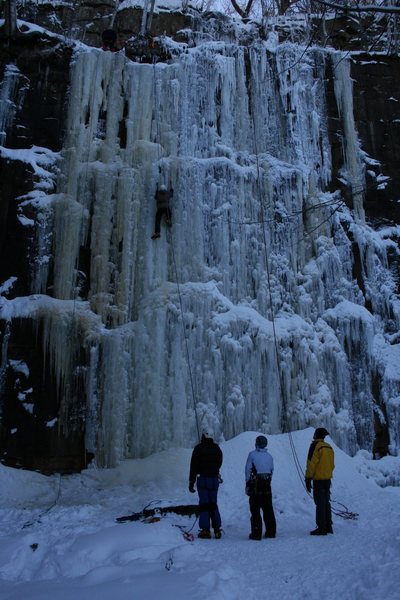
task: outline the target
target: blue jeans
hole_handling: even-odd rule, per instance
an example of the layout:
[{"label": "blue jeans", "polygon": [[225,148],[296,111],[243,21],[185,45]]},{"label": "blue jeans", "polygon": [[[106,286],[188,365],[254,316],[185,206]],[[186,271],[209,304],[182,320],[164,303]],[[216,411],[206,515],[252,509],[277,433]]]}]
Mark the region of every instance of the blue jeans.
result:
[{"label": "blue jeans", "polygon": [[221,519],[217,503],[217,499],[219,483],[218,477],[211,477],[199,476],[197,479],[197,489],[199,497],[199,525],[201,530],[210,530],[210,522],[214,530],[219,530],[221,527]]}]

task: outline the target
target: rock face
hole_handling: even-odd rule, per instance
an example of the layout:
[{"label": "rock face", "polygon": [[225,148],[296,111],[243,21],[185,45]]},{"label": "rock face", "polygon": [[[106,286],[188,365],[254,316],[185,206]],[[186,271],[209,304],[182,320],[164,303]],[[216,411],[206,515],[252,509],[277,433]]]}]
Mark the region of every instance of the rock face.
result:
[{"label": "rock face", "polygon": [[[140,10],[114,12],[114,3],[94,2],[74,14],[65,6],[24,15],[67,39],[35,31],[25,24],[15,40],[1,39],[2,90],[0,98],[2,191],[0,203],[1,257],[0,261],[2,357],[0,375],[1,409],[0,450],[4,463],[49,472],[80,471],[94,455],[99,465],[113,465],[126,456],[141,456],[172,445],[191,445],[195,438],[196,420],[192,394],[200,398],[196,410],[226,438],[251,428],[272,432],[324,422],[338,443],[351,453],[361,446],[381,455],[399,448],[398,416],[392,401],[398,394],[396,378],[390,374],[390,361],[398,342],[398,287],[399,159],[400,87],[399,58],[356,54],[345,73],[344,60],[326,51],[308,53],[298,68],[296,49],[259,50],[267,34],[256,27],[234,28],[228,20],[214,15],[155,13],[152,32],[167,34],[169,65],[140,65],[103,53],[78,53],[74,39],[99,47],[101,31],[113,22],[122,45],[141,29]],[[162,177],[173,186],[176,205],[171,239],[160,255],[149,239],[155,213],[149,201]],[[254,223],[260,221],[260,179],[268,192],[266,239]],[[276,316],[284,388],[279,389],[271,325]],[[302,214],[296,226],[299,249],[291,248],[288,214]],[[324,231],[310,209],[328,200]],[[391,228],[378,243],[366,227],[364,216],[371,226]],[[348,211],[336,222],[338,193]],[[272,269],[272,296],[269,300],[265,270]],[[189,343],[189,363],[181,359]],[[262,255],[266,242],[268,268]]]},{"label": "rock face", "polygon": [[[398,141],[400,132],[400,122],[399,118],[400,108],[400,86],[399,82],[400,70],[400,63],[398,57],[366,54],[359,54],[352,59],[352,77],[354,81],[354,110],[357,127],[363,149],[372,157],[379,161],[378,169],[372,165],[367,174],[365,207],[367,216],[373,220],[400,223],[400,204],[399,200],[400,178],[400,173],[397,167],[400,159]],[[378,175],[388,176],[388,180],[384,185]]]},{"label": "rock face", "polygon": [[[6,114],[2,145],[17,151],[13,156],[1,154],[2,190],[0,209],[1,251],[0,280],[4,282],[16,277],[11,296],[28,296],[32,289],[32,260],[38,249],[32,226],[25,225],[35,220],[37,215],[34,203],[26,206],[24,201],[35,188],[38,181],[37,169],[26,160],[25,149],[33,147],[38,149],[38,157],[45,156],[39,148],[48,149],[55,153],[61,150],[65,124],[65,112],[68,100],[69,72],[72,49],[54,38],[34,32],[20,35],[10,42],[3,39],[0,47],[2,71],[2,115]],[[2,457],[7,464],[48,471],[81,469],[85,459],[82,432],[67,439],[54,427],[47,426],[58,414],[58,405],[56,383],[53,378],[46,376],[40,345],[41,334],[30,318],[14,320],[11,331],[2,321],[2,339],[8,343],[8,362],[15,367],[3,371],[2,388],[1,437]],[[29,365],[29,372],[25,369],[20,365]],[[39,402],[31,399],[40,398]]]},{"label": "rock face", "polygon": [[[52,38],[34,33],[19,36],[13,41],[8,42],[3,39],[0,49],[3,77],[2,88],[3,114],[6,118],[2,144],[11,149],[25,149],[34,146],[47,148],[55,152],[61,150],[65,123],[64,119],[67,102],[67,91],[69,83],[69,66],[72,50]],[[8,160],[3,156],[2,165],[2,195],[0,224],[2,245],[1,277],[3,281],[17,272],[21,274],[21,267],[27,265],[26,258],[30,253],[29,241],[26,237],[26,230],[17,219],[15,199],[23,196],[32,190],[35,177],[31,166],[22,160]],[[18,295],[29,293],[29,274],[25,273],[17,285]]]}]

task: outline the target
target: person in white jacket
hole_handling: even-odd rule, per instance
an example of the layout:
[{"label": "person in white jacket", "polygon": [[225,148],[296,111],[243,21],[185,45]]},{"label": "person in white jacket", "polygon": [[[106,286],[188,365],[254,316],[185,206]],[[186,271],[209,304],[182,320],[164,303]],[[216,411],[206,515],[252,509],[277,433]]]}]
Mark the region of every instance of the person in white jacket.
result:
[{"label": "person in white jacket", "polygon": [[272,502],[271,481],[274,468],[273,458],[267,450],[268,439],[265,436],[261,435],[256,437],[255,446],[255,450],[251,451],[248,456],[245,467],[246,489],[246,493],[249,497],[249,501],[251,516],[251,532],[248,539],[255,540],[261,540],[262,536],[262,524],[261,511],[262,511],[265,528],[265,538],[276,538],[276,522]]}]

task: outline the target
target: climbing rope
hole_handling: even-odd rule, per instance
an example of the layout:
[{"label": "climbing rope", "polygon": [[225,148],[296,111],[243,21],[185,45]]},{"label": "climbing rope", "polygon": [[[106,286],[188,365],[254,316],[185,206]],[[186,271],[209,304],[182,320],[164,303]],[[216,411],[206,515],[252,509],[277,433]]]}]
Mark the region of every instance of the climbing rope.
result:
[{"label": "climbing rope", "polygon": [[[159,506],[162,502],[162,500],[155,501],[150,501],[141,511],[133,513],[129,515],[115,518],[117,522],[120,523],[139,521],[147,523],[155,523],[160,521],[162,517],[166,516],[167,513],[173,513],[180,514],[179,511],[173,509],[185,508],[187,507],[170,507],[172,508]],[[191,533],[198,520],[198,514],[197,514],[190,528],[184,525],[173,523],[172,526],[179,528],[183,536],[186,541],[194,541],[194,535]],[[195,507],[189,506],[187,508],[193,508]],[[152,505],[157,505],[152,508],[151,509]]]},{"label": "climbing rope", "polygon": [[[257,175],[256,182],[257,193],[259,201],[261,217],[260,222],[263,226],[262,228],[263,234],[264,250],[267,278],[267,283],[270,306],[274,343],[276,362],[278,374],[279,385],[282,402],[282,410],[283,414],[282,423],[282,430],[284,433],[287,425],[286,419],[287,417],[287,403],[283,380],[280,355],[278,345],[275,323],[275,318],[272,295],[271,276],[268,257],[268,247],[265,229],[265,213],[263,203],[263,197],[260,184],[261,178],[259,159],[259,154],[257,144],[254,111],[252,111],[253,133]],[[289,429],[287,432],[291,450],[296,470],[302,485],[306,492],[311,498],[311,495],[306,488],[305,481],[305,474],[301,464],[296,450],[291,431]],[[344,505],[333,500],[331,501],[342,506],[342,510],[332,508],[332,513],[345,519],[356,519],[358,514],[352,512]],[[328,218],[330,219],[334,213],[341,207],[340,203]],[[313,231],[322,225],[320,223],[317,228],[313,229]]]},{"label": "climbing rope", "polygon": [[[252,111],[253,133],[254,146],[256,163],[256,186],[260,209],[263,238],[265,262],[267,278],[268,295],[269,299],[273,334],[274,346],[280,393],[282,401],[282,411],[281,424],[282,432],[286,432],[287,426],[287,404],[280,358],[276,329],[274,309],[273,305],[271,279],[271,274],[269,265],[268,246],[266,235],[265,226],[266,221],[260,182],[261,180],[261,173],[258,148],[256,136],[256,126],[255,122],[254,111]],[[292,435],[290,429],[287,432],[295,466],[297,472],[304,488],[305,484],[304,472],[301,466],[294,444]]]},{"label": "climbing rope", "polygon": [[188,529],[184,526],[179,524],[174,524],[174,527],[176,527],[180,529],[185,540],[190,542],[194,541],[194,535],[192,534],[192,530],[193,530],[198,520],[198,516],[197,515],[190,529]]},{"label": "climbing rope", "polygon": [[352,512],[343,504],[335,500],[331,500],[331,504],[335,504],[343,508],[340,509],[338,508],[335,509],[332,505],[331,509],[332,513],[346,520],[357,520],[357,519],[359,515],[358,513]]},{"label": "climbing rope", "polygon": [[[334,210],[325,218],[316,225],[313,229],[305,231],[305,235],[301,238],[297,240],[297,243],[304,241],[315,231],[327,222],[329,222],[334,214],[342,208],[346,206],[345,202],[342,200],[331,200],[312,207],[305,208],[304,211],[295,211],[282,217],[282,221],[291,221],[291,218],[304,213],[331,206],[335,206]],[[275,223],[277,218],[265,219],[264,221],[260,220],[250,221],[237,221],[230,219],[225,219],[223,215],[218,215],[214,219],[226,223],[242,226],[258,224]],[[293,232],[299,231],[300,226],[291,228]]]},{"label": "climbing rope", "polygon": [[[196,429],[199,442],[200,440],[200,421],[198,411],[196,394],[194,388],[194,383],[191,363],[188,337],[185,324],[182,296],[179,280],[173,237],[171,229],[168,227],[168,233],[171,250],[173,265],[178,296],[185,347],[186,360],[188,367],[189,378],[195,417]],[[156,129],[156,138],[158,145],[158,153],[160,154],[160,149],[161,145],[160,140],[160,134],[158,118],[158,104],[156,66],[156,59],[154,56],[153,61],[153,83],[154,89],[153,93],[154,97],[155,121]],[[158,163],[160,160],[160,155],[158,157]]]},{"label": "climbing rope", "polygon": [[52,504],[38,515],[36,518],[26,522],[22,527],[22,529],[28,528],[28,527],[32,526],[37,523],[41,523],[41,519],[47,514],[55,507],[57,506],[59,499],[61,495],[61,475],[59,472],[58,477],[58,486],[55,498]]},{"label": "climbing rope", "polygon": [[279,385],[282,401],[283,410],[281,419],[282,431],[285,432],[286,424],[286,420],[287,406],[283,382],[283,378],[277,339],[275,319],[272,295],[271,276],[269,263],[268,246],[265,228],[264,226],[266,222],[260,183],[261,179],[261,173],[256,135],[255,133],[256,129],[254,111],[252,111],[253,135],[256,164],[256,186],[260,209],[261,218],[259,223],[263,225],[262,230],[264,249],[265,263],[267,278],[268,295],[269,299],[271,315],[271,320],[273,332],[274,347],[277,367]]},{"label": "climbing rope", "polygon": [[[288,409],[283,379],[276,327],[272,294],[271,275],[269,263],[268,248],[265,226],[266,223],[262,192],[260,183],[261,179],[261,172],[256,134],[256,126],[255,122],[254,111],[252,111],[253,133],[256,164],[256,186],[260,209],[261,218],[259,223],[263,225],[262,230],[269,302],[270,304],[271,320],[273,333],[274,347],[278,376],[279,388],[282,401],[282,407],[281,424],[283,432],[287,432],[289,441],[296,470],[303,486],[306,491],[305,480],[305,475],[296,450],[291,431],[287,430],[287,415]],[[200,440],[200,431],[196,397],[194,387],[189,348],[188,338],[185,325],[182,298],[180,287],[172,233],[170,231],[169,235],[180,309],[181,315],[187,362],[198,436]],[[154,100],[155,112],[156,132],[158,143],[160,146],[159,127],[157,116],[157,94],[155,62],[153,60],[154,78]],[[336,509],[332,509],[333,514],[347,519],[358,517],[357,513],[352,513],[342,504],[332,501],[342,506],[342,510]],[[336,207],[326,220],[321,223],[307,234],[308,235],[317,229],[327,220],[331,219],[333,215],[344,203],[338,202]],[[196,523],[197,518],[192,527],[187,533],[189,533]]]},{"label": "climbing rope", "polygon": [[200,429],[196,395],[195,395],[191,363],[189,349],[188,338],[184,321],[184,315],[182,299],[178,275],[174,246],[172,234],[173,233],[169,232],[170,242],[176,282],[179,302],[181,315],[182,327],[184,337],[186,354],[186,358],[188,366],[189,377],[192,395],[195,417],[197,433],[200,442]]}]

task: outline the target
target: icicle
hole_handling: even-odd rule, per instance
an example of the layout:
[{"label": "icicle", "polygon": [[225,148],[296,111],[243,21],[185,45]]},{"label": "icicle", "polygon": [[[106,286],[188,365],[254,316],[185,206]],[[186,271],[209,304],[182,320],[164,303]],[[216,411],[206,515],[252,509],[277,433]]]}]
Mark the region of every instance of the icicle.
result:
[{"label": "icicle", "polygon": [[364,169],[361,161],[359,144],[357,132],[355,126],[353,112],[353,105],[352,82],[350,76],[350,61],[341,54],[333,54],[332,57],[334,72],[334,84],[335,94],[339,112],[343,122],[343,144],[346,174],[351,189],[354,208],[356,218],[364,222],[365,216],[363,205],[365,181]]},{"label": "icicle", "polygon": [[85,446],[86,450],[96,456],[97,448],[97,438],[100,422],[100,417],[99,402],[97,386],[97,374],[99,371],[99,346],[95,345],[90,348],[89,357],[89,374],[87,388],[87,401],[85,421]]},{"label": "icicle", "polygon": [[[19,97],[19,103],[15,97],[21,81],[27,79],[23,76],[22,76],[18,68],[14,64],[10,64],[5,67],[2,81],[0,87],[0,145],[5,145],[6,141],[6,132],[12,123],[16,112],[18,104],[23,100]],[[24,91],[22,88],[19,95],[23,95]]]},{"label": "icicle", "polygon": [[127,455],[127,410],[130,397],[129,390],[129,372],[127,368],[126,351],[126,335],[118,330],[114,332],[107,332],[101,337],[102,356],[99,364],[101,376],[101,387],[98,391],[99,411],[98,415],[99,421],[99,428],[97,432],[97,460],[101,466],[112,466],[116,464]]},{"label": "icicle", "polygon": [[[5,379],[8,362],[8,345],[11,332],[10,322],[6,321],[3,326],[4,330],[1,343],[1,352],[0,375],[0,392],[2,396],[4,392]],[[1,418],[2,407],[0,404],[0,416]]]}]

